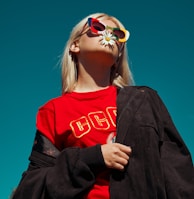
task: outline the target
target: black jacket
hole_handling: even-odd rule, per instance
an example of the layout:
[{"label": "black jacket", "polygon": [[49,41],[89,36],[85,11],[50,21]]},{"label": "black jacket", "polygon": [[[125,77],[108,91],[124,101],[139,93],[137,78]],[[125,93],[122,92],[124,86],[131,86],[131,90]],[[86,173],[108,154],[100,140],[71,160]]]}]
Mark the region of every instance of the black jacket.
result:
[{"label": "black jacket", "polygon": [[[155,91],[147,87],[126,87],[119,90],[117,101],[117,135],[116,142],[122,143],[132,147],[132,153],[129,162],[124,171],[112,170],[110,178],[110,195],[111,199],[194,199],[194,169],[190,153],[176,129],[168,112],[165,106]],[[24,172],[13,199],[72,199],[81,198],[91,188],[95,181],[95,169],[105,167],[100,145],[83,149],[75,148],[67,148],[62,151],[58,151],[40,132],[37,132],[31,155],[29,159],[30,163],[28,169]]]}]

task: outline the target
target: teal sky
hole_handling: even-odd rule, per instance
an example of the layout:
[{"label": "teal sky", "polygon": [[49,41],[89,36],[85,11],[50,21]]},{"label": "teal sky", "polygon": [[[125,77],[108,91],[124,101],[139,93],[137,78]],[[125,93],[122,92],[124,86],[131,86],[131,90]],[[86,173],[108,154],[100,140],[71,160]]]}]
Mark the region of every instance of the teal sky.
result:
[{"label": "teal sky", "polygon": [[194,158],[194,104],[194,66],[193,62],[194,52],[194,1],[190,0],[157,0],[139,0],[133,1],[127,0],[119,1],[101,0],[95,1],[87,0],[77,1],[55,0],[35,0],[31,1],[17,0],[0,0],[0,86],[1,90],[0,105],[1,142],[0,146],[1,156],[0,183],[0,194],[2,199],[7,199],[13,188],[17,186],[23,172],[26,168],[28,164],[28,157],[30,153],[35,133],[35,120],[37,111],[39,107],[51,98],[60,95],[61,84],[59,63],[62,52],[72,27],[81,19],[87,15],[96,12],[104,12],[115,16],[122,21],[131,34],[127,44],[130,63],[134,76],[137,85],[145,85],[157,90],[167,107],[172,117],[177,128]]}]

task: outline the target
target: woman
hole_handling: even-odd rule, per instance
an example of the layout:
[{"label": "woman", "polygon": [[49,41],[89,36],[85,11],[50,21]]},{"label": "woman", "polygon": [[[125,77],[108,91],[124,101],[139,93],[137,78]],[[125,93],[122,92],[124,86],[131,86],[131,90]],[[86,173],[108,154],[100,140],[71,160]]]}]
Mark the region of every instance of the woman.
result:
[{"label": "woman", "polygon": [[166,198],[174,199],[185,198],[190,199],[194,197],[194,182],[193,165],[190,154],[182,139],[176,129],[162,101],[155,91],[150,88],[133,86],[133,78],[128,65],[126,43],[130,34],[118,19],[103,13],[97,13],[88,16],[79,22],[74,28],[67,43],[62,61],[62,96],[50,100],[39,109],[36,124],[37,130],[28,168],[24,173],[20,183],[14,195],[14,199],[30,198],[35,199],[45,198],[58,199],[70,199],[74,198],[89,199],[127,198],[138,199]]}]

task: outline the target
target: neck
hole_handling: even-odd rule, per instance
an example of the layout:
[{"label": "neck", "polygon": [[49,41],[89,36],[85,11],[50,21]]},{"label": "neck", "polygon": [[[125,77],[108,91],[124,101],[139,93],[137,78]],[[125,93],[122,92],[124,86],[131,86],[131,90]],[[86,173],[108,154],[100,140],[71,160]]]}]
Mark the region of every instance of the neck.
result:
[{"label": "neck", "polygon": [[109,78],[107,78],[107,77],[103,79],[104,78],[99,78],[101,79],[91,77],[89,74],[84,74],[86,75],[79,75],[77,82],[77,83],[74,90],[80,92],[85,92],[94,91],[98,90],[103,89],[109,86],[110,84]]},{"label": "neck", "polygon": [[75,87],[74,91],[81,92],[86,92],[100,90],[106,88],[110,85],[110,67],[104,66],[103,67],[95,66],[95,64],[91,64],[93,65],[87,67],[79,66],[79,70],[78,68],[79,73],[77,83]]}]

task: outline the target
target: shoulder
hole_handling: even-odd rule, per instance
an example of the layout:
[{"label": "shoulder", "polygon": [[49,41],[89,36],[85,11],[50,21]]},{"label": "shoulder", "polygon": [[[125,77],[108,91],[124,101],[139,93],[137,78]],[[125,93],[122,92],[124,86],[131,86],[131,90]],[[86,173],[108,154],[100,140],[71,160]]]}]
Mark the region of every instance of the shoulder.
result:
[{"label": "shoulder", "polygon": [[62,103],[63,105],[66,99],[65,95],[60,95],[62,96],[59,96],[52,98],[47,101],[42,105],[41,105],[39,109],[47,109],[52,110],[56,108],[54,107],[60,106]]},{"label": "shoulder", "polygon": [[136,94],[140,93],[138,94],[151,95],[157,95],[157,91],[154,89],[150,87],[146,86],[126,86],[124,87],[120,89],[119,88],[119,92],[121,91],[127,94],[135,94],[136,92]]},{"label": "shoulder", "polygon": [[122,106],[124,106],[120,104],[123,104],[128,103],[128,104],[133,102],[134,106],[135,104],[137,108],[138,107],[142,104],[144,104],[144,102],[148,103],[148,102],[152,104],[152,101],[158,101],[155,99],[159,98],[157,96],[157,92],[153,89],[147,86],[125,86],[125,87],[118,89],[117,104]]},{"label": "shoulder", "polygon": [[[158,106],[158,105],[161,101],[161,99],[156,90],[148,86],[126,86],[121,89],[120,89],[118,97],[120,98],[122,98],[124,96],[129,96],[129,98],[135,98],[136,101],[137,99],[140,103],[147,102],[148,102],[153,105],[154,104]],[[120,97],[119,96],[120,94]]]},{"label": "shoulder", "polygon": [[[166,111],[167,109],[165,104],[160,96],[156,90],[150,87],[146,86],[125,86],[127,87],[123,87],[120,91],[120,98],[118,95],[118,102],[122,103],[125,102],[133,102],[127,104],[133,104],[133,108],[136,107],[136,110],[139,110],[152,109],[153,112],[158,113],[165,110]],[[128,99],[125,101],[123,100]],[[122,91],[123,89],[123,93]]]},{"label": "shoulder", "polygon": [[156,92],[156,90],[148,86],[126,86],[124,87],[123,88],[123,89],[130,90],[135,90],[141,92]]}]

